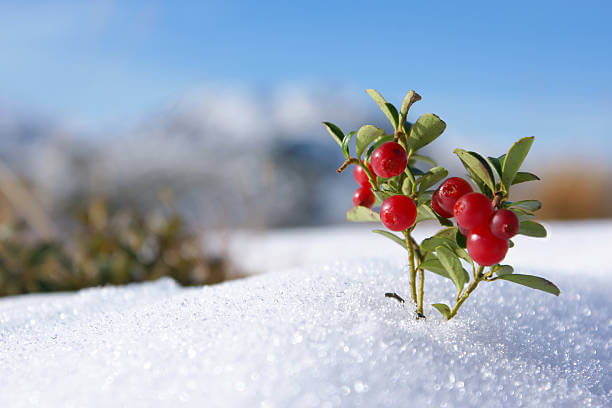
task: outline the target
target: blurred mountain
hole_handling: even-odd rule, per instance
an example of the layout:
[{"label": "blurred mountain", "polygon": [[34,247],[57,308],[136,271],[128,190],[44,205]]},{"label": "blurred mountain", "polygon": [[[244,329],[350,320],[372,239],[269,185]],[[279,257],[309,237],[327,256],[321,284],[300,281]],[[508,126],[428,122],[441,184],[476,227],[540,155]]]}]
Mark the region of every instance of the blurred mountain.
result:
[{"label": "blurred mountain", "polygon": [[368,123],[382,125],[374,109],[351,102],[348,92],[305,86],[288,86],[268,93],[233,87],[211,87],[185,96],[170,109],[150,116],[128,129],[119,129],[111,134],[86,134],[34,116],[3,115],[0,124],[0,158],[14,171],[28,182],[51,212],[60,213],[89,195],[100,194],[115,200],[147,207],[163,188],[173,192],[181,209],[201,226],[239,226],[257,228],[336,222],[350,204],[352,187],[348,173],[337,177],[335,170],[343,160],[338,148],[319,123],[327,117],[346,129],[355,129],[368,118],[373,118]]}]

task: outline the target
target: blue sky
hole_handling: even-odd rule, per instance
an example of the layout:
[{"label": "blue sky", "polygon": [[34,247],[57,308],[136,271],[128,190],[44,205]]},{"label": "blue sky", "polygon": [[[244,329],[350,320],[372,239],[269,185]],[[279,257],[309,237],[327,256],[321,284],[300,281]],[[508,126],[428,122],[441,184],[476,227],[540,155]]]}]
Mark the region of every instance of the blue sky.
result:
[{"label": "blue sky", "polygon": [[76,2],[1,1],[0,12],[0,104],[79,120],[94,126],[143,116],[170,103],[191,89],[211,82],[238,83],[265,90],[283,83],[302,82],[355,88],[355,97],[364,98],[363,89],[375,87],[389,99],[399,101],[407,89],[415,89],[425,97],[417,109],[439,113],[458,134],[484,139],[495,136],[505,141],[532,134],[543,136],[552,147],[570,149],[579,140],[583,149],[591,151],[612,150],[609,139],[612,135],[612,3],[608,1],[502,2],[361,1],[255,2],[192,2],[118,1]]}]

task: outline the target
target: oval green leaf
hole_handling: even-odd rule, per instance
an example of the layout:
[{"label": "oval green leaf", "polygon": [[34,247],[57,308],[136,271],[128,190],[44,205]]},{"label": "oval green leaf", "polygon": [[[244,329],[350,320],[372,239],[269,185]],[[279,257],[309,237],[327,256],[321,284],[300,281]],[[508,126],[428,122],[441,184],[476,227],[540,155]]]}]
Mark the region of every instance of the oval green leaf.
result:
[{"label": "oval green leaf", "polygon": [[347,220],[353,222],[380,222],[380,217],[379,213],[375,212],[370,209],[366,207],[360,206],[356,206],[358,207],[354,207],[347,211]]},{"label": "oval green leaf", "polygon": [[438,166],[431,169],[416,180],[419,185],[419,192],[424,191],[431,187],[443,179],[448,176],[448,171],[442,167]]},{"label": "oval green leaf", "polygon": [[360,158],[369,145],[377,139],[385,136],[385,132],[381,129],[371,125],[365,125],[360,128],[357,133],[356,138],[356,157]]},{"label": "oval green leaf", "polygon": [[342,146],[342,140],[344,139],[344,135],[340,128],[333,124],[329,122],[322,122],[323,125],[332,136],[334,139],[338,144],[338,145]]},{"label": "oval green leaf", "polygon": [[407,246],[405,240],[390,232],[383,230],[373,230],[374,233],[381,235],[390,239],[401,246],[405,249],[407,249]]},{"label": "oval green leaf", "polygon": [[554,295],[559,296],[560,290],[556,285],[546,279],[539,277],[530,275],[514,274],[506,274],[508,275],[499,276],[499,279],[502,279],[535,289],[550,293]]},{"label": "oval green leaf", "polygon": [[454,152],[460,159],[462,163],[477,184],[483,189],[480,184],[482,184],[489,188],[489,195],[495,191],[494,182],[490,176],[490,169],[487,169],[478,157],[474,156],[473,154],[462,149],[455,149]]},{"label": "oval green leaf", "polygon": [[448,248],[444,246],[437,246],[436,251],[437,255],[442,265],[449,275],[451,279],[459,291],[462,290],[466,282],[461,263],[459,259],[455,253]]},{"label": "oval green leaf", "polygon": [[379,92],[373,89],[367,89],[366,91],[370,97],[374,100],[381,110],[390,121],[394,129],[397,129],[397,124],[399,117],[397,111],[393,105],[387,102]]},{"label": "oval green leaf", "polygon": [[425,114],[419,117],[415,123],[411,126],[408,137],[408,147],[416,152],[419,149],[430,143],[440,136],[444,131],[446,127],[446,123],[437,116],[437,115],[429,113],[430,114]]},{"label": "oval green leaf", "polygon": [[536,175],[532,173],[526,172],[522,172],[518,171],[512,183],[512,185],[518,184],[530,181],[536,181],[541,179]]},{"label": "oval green leaf", "polygon": [[448,306],[445,304],[440,303],[432,304],[432,306],[437,310],[448,320],[451,312],[449,306]]},{"label": "oval green leaf", "polygon": [[543,238],[547,236],[547,232],[544,226],[536,222],[528,220],[520,222],[518,234],[520,234],[532,237]]},{"label": "oval green leaf", "polygon": [[509,149],[502,167],[502,184],[508,190],[514,180],[530,149],[534,141],[534,136],[522,138],[518,141]]}]

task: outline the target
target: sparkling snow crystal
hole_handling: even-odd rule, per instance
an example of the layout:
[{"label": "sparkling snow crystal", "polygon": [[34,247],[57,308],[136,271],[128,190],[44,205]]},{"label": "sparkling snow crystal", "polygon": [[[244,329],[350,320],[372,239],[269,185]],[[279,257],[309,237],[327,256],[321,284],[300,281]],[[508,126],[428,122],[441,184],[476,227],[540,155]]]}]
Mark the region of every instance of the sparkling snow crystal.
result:
[{"label": "sparkling snow crystal", "polygon": [[[16,297],[0,300],[0,407],[52,406],[61,407],[127,406],[268,407],[600,407],[611,406],[611,361],[610,281],[600,269],[589,280],[578,274],[555,275],[555,270],[520,270],[553,279],[563,291],[560,298],[506,282],[483,283],[462,308],[457,318],[447,323],[430,306],[426,307],[427,320],[413,320],[413,307],[382,296],[390,290],[408,297],[407,267],[398,259],[368,258],[286,270],[210,287],[183,289],[168,280],[119,288],[88,289],[75,294]],[[427,274],[426,303],[452,302],[454,285],[442,278]]]}]

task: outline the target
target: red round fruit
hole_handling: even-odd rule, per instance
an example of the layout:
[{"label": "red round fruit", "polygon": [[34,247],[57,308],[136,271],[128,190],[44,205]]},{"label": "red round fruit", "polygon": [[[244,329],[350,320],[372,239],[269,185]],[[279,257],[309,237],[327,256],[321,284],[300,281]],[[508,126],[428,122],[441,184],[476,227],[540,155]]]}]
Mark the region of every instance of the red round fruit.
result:
[{"label": "red round fruit", "polygon": [[451,212],[446,211],[445,209],[441,207],[440,203],[439,192],[439,188],[433,193],[432,197],[431,204],[432,209],[440,216],[444,218],[449,218],[453,217],[453,213]]},{"label": "red round fruit", "polygon": [[453,213],[454,206],[457,200],[464,195],[473,191],[473,189],[467,181],[458,177],[453,177],[444,181],[440,186],[438,190],[439,202],[440,207],[449,213]]},{"label": "red round fruit", "polygon": [[467,249],[470,256],[475,262],[482,266],[489,266],[497,264],[503,260],[508,250],[508,241],[505,239],[501,239],[492,234],[487,224],[484,224],[471,231],[471,232],[467,237]]},{"label": "red round fruit", "polygon": [[[362,186],[365,187],[371,188],[370,182],[367,174],[363,167],[359,165],[354,166],[353,174],[354,178],[357,183]],[[374,174],[372,167],[370,163],[367,163],[367,166],[370,172],[371,172],[373,176]]]},{"label": "red round fruit", "polygon": [[356,206],[361,206],[365,207],[370,208],[374,205],[375,199],[375,195],[369,187],[359,187],[355,192],[353,196],[353,204]]},{"label": "red round fruit", "polygon": [[494,213],[489,222],[489,227],[493,235],[501,239],[509,239],[518,233],[519,227],[519,220],[515,213],[507,209],[499,209]]},{"label": "red round fruit", "polygon": [[460,226],[466,229],[471,230],[487,222],[493,213],[494,210],[491,201],[483,194],[475,192],[471,192],[464,195],[456,201],[453,212],[457,222]]},{"label": "red round fruit", "polygon": [[411,227],[414,223],[416,219],[417,213],[416,205],[412,199],[406,196],[400,195],[395,195],[386,199],[382,204],[380,211],[380,217],[383,224],[389,229],[393,231],[402,231]]},{"label": "red round fruit", "polygon": [[399,143],[390,141],[382,144],[373,153],[371,157],[371,163],[374,170],[375,174],[383,178],[388,178],[397,176],[403,172],[407,166],[407,155],[405,150]]}]

